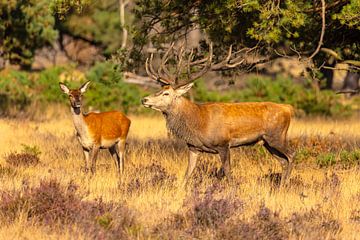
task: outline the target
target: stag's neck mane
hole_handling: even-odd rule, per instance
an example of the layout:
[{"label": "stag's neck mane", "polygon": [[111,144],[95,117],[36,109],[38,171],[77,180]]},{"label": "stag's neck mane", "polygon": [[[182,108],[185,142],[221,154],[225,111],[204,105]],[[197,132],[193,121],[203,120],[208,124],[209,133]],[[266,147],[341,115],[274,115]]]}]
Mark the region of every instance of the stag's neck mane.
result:
[{"label": "stag's neck mane", "polygon": [[85,135],[87,130],[86,123],[84,117],[84,115],[81,108],[75,108],[71,107],[71,109],[73,120],[74,125],[77,132],[80,136],[81,136]]},{"label": "stag's neck mane", "polygon": [[202,143],[199,138],[200,134],[201,129],[204,125],[202,114],[199,105],[196,104],[183,97],[179,97],[176,101],[172,106],[171,110],[164,112],[163,113],[166,119],[167,125],[168,130],[174,135],[179,138],[185,141],[189,144],[196,146]]}]

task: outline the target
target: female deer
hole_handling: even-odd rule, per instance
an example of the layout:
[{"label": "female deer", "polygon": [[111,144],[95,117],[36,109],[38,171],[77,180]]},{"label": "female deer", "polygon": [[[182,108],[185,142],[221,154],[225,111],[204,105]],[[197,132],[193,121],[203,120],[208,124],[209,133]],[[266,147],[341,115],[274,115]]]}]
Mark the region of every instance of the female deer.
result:
[{"label": "female deer", "polygon": [[98,113],[91,112],[86,114],[83,113],[82,108],[82,96],[86,91],[90,83],[90,80],[82,85],[79,89],[69,89],[64,83],[60,83],[60,87],[63,92],[69,96],[72,115],[77,137],[82,146],[85,160],[85,171],[88,171],[88,167],[89,159],[91,162],[91,173],[94,174],[96,170],[96,161],[98,153],[100,149],[109,149],[110,152],[115,161],[116,166],[119,173],[124,171],[124,157],[126,140],[131,122],[124,114],[118,111],[114,111]]}]

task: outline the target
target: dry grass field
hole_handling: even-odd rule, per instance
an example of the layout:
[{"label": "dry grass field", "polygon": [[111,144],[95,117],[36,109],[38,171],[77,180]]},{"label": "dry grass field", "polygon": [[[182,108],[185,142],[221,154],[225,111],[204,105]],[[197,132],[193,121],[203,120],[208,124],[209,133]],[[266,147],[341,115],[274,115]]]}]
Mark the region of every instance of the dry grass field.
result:
[{"label": "dry grass field", "polygon": [[264,151],[261,145],[231,150],[233,180],[219,180],[215,174],[221,163],[215,155],[202,154],[189,186],[180,188],[187,163],[187,151],[183,144],[168,137],[163,118],[159,114],[151,117],[131,116],[132,124],[128,141],[124,175],[120,178],[115,173],[115,164],[106,150],[102,150],[97,163],[97,173],[93,177],[83,171],[83,158],[80,146],[75,137],[69,110],[64,108],[54,108],[42,120],[0,119],[0,238],[5,239],[216,239],[360,239],[360,151],[360,119],[344,120],[318,119],[296,120],[292,123],[289,135],[291,145],[297,152],[296,163],[289,186],[281,189],[277,188],[278,174],[281,170],[277,161]]}]

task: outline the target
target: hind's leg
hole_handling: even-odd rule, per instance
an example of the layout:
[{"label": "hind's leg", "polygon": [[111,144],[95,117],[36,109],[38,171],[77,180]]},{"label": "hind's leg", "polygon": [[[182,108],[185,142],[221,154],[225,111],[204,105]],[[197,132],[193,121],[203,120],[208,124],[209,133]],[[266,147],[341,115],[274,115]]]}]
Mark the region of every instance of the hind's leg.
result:
[{"label": "hind's leg", "polygon": [[100,146],[98,145],[94,145],[96,146],[93,146],[90,156],[91,166],[91,173],[94,174],[95,174],[96,170],[96,162],[99,150],[100,150]]},{"label": "hind's leg", "polygon": [[87,174],[88,170],[89,156],[89,150],[84,148],[83,147],[84,161],[84,170]]},{"label": "hind's leg", "polygon": [[119,172],[122,173],[124,172],[124,160],[126,147],[126,143],[125,139],[121,139],[117,144],[119,156]]}]

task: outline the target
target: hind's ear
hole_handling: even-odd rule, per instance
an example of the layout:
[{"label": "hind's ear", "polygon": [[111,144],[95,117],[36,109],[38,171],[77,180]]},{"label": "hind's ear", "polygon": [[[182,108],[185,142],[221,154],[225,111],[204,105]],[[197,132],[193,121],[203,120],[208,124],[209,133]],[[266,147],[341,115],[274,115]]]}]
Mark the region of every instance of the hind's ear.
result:
[{"label": "hind's ear", "polygon": [[85,93],[91,81],[88,81],[84,83],[79,89],[81,93]]},{"label": "hind's ear", "polygon": [[69,88],[63,83],[60,82],[59,84],[60,88],[65,94],[69,94],[70,92]]}]

